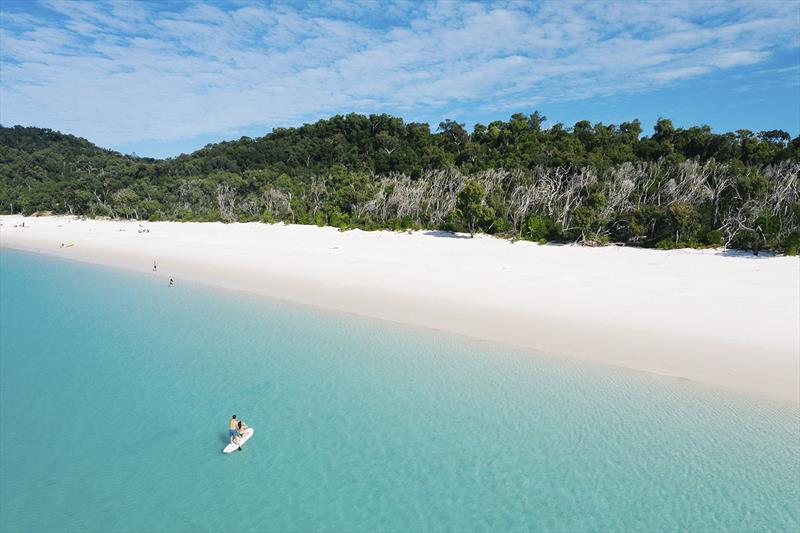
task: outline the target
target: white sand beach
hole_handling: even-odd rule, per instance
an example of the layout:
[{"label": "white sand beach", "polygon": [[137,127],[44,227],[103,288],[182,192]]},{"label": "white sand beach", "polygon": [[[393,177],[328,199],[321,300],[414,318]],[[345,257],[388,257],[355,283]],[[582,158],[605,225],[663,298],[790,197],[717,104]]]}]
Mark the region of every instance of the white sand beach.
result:
[{"label": "white sand beach", "polygon": [[154,259],[158,265],[157,276],[181,282],[191,280],[314,306],[450,332],[484,340],[504,342],[555,355],[566,356],[697,381],[706,385],[783,402],[800,403],[800,260],[796,257],[769,257],[717,250],[687,250],[665,251],[615,247],[594,248],[509,241],[486,236],[459,236],[425,231],[410,233],[347,231],[311,226],[82,220],[69,217],[40,217],[2,216],[0,246],[151,273]]}]

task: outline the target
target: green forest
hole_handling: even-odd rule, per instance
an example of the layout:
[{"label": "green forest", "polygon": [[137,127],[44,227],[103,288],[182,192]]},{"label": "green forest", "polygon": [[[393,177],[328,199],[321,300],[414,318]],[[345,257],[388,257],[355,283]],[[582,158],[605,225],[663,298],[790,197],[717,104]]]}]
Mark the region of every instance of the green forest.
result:
[{"label": "green forest", "polygon": [[326,225],[344,229],[427,229],[487,234],[545,242],[617,243],[645,247],[719,247],[797,254],[800,246],[800,139],[780,130],[755,132],[715,133],[707,126],[677,129],[669,119],[659,119],[651,136],[644,135],[638,119],[617,125],[581,121],[568,128],[560,123],[545,128],[546,116],[515,114],[509,120],[475,125],[472,131],[449,119],[434,128],[387,115],[340,115],[296,128],[279,128],[262,137],[211,144],[191,154],[162,160],[126,155],[98,147],[84,139],[47,129],[28,127],[0,127],[0,213],[40,214],[45,213],[151,220],[247,222],[254,221]]}]

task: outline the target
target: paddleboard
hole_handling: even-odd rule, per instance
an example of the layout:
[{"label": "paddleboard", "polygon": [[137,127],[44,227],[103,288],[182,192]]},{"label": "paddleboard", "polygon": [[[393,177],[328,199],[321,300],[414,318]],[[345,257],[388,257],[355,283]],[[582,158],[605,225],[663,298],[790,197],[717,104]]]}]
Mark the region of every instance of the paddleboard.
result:
[{"label": "paddleboard", "polygon": [[239,442],[230,443],[224,448],[223,453],[230,453],[238,450],[240,446],[247,442],[254,433],[254,429],[249,426],[237,440]]}]

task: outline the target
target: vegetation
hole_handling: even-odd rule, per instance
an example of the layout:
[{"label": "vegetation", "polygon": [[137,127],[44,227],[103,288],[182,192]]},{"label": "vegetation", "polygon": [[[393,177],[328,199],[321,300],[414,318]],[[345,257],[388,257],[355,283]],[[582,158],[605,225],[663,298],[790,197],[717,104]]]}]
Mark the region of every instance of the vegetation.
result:
[{"label": "vegetation", "polygon": [[487,233],[539,241],[611,242],[650,247],[718,246],[797,253],[800,243],[800,139],[780,130],[715,134],[707,126],[678,129],[667,119],[659,120],[651,137],[643,136],[638,120],[615,126],[580,121],[569,129],[560,124],[544,129],[546,118],[537,112],[528,116],[516,113],[510,120],[475,125],[472,134],[455,121],[443,121],[434,133],[427,124],[409,123],[390,115],[341,115],[297,128],[279,128],[264,137],[212,144],[192,154],[160,160],[125,155],[100,148],[83,139],[45,129],[0,126],[0,213],[47,212],[156,220],[285,222],[369,229],[401,229],[423,228]]}]

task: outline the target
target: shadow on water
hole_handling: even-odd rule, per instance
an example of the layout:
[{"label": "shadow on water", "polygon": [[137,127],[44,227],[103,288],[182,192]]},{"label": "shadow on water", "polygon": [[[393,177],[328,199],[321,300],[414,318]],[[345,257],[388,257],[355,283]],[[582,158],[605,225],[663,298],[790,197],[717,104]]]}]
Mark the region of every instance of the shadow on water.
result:
[{"label": "shadow on water", "polygon": [[221,432],[218,434],[220,438],[220,442],[224,445],[226,445],[230,442],[228,433]]}]

